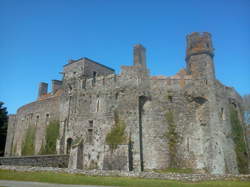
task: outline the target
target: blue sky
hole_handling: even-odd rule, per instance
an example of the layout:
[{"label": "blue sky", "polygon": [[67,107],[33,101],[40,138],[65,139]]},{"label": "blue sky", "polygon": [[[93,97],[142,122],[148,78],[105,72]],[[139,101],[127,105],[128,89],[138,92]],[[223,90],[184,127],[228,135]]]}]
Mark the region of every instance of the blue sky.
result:
[{"label": "blue sky", "polygon": [[62,67],[70,59],[77,59],[85,56],[102,63],[115,69],[119,74],[121,65],[132,65],[132,48],[135,43],[142,43],[147,49],[147,62],[152,75],[164,75],[169,76],[177,73],[180,69],[185,67],[185,60],[186,35],[191,32],[198,31],[207,31],[212,34],[215,51],[214,59],[217,79],[228,86],[233,86],[242,95],[250,93],[250,0],[209,0],[205,1],[197,0],[35,0],[0,0],[0,65],[1,70],[0,89],[0,101],[4,102],[8,109],[9,113],[15,113],[17,108],[36,99],[38,91],[38,83],[44,81],[50,84],[52,79],[61,79],[60,74]]}]

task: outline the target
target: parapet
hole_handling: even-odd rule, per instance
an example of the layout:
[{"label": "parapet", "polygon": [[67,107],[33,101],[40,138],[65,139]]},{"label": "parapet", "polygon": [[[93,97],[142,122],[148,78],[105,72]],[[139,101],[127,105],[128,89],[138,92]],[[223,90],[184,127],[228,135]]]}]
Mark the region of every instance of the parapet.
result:
[{"label": "parapet", "polygon": [[187,41],[186,56],[186,60],[188,60],[192,55],[203,54],[207,54],[211,56],[212,57],[214,56],[214,52],[213,54],[214,49],[213,49],[211,37],[212,37],[210,33],[206,32],[194,32],[186,36]]}]

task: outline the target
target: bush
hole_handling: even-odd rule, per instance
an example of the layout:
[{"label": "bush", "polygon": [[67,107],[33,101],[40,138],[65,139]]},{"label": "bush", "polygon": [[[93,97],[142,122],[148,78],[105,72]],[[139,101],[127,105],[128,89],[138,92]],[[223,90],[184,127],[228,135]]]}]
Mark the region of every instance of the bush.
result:
[{"label": "bush", "polygon": [[[23,156],[32,155],[36,154],[35,153],[35,136],[36,128],[34,126],[30,126],[27,130],[25,138],[23,141],[21,153]],[[15,148],[14,151],[17,151],[15,150],[16,148]],[[16,147],[16,145],[14,146]]]},{"label": "bush", "polygon": [[59,136],[59,121],[51,121],[47,127],[46,130],[45,140],[45,144],[42,145],[40,152],[40,154],[56,154],[56,143],[57,139]]}]

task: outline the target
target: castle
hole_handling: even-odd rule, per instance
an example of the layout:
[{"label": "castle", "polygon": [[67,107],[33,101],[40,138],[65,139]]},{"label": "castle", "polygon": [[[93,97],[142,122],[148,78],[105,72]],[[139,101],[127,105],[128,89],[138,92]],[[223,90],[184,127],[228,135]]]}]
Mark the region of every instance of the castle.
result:
[{"label": "castle", "polygon": [[[23,143],[29,127],[35,127],[34,154],[39,154],[45,143],[46,129],[50,121],[58,121],[59,127],[59,134],[55,142],[57,154],[70,154],[68,168],[93,169],[115,169],[131,171],[140,171],[170,168],[190,168],[211,173],[221,174],[226,173],[239,173],[242,164],[239,158],[240,154],[237,150],[238,143],[233,136],[234,125],[231,118],[232,110],[237,113],[237,121],[242,122],[242,100],[238,93],[231,87],[225,86],[216,79],[213,60],[214,52],[210,34],[206,32],[201,33],[195,32],[187,36],[186,59],[186,68],[179,71],[176,75],[168,77],[162,76],[150,76],[146,61],[146,49],[141,45],[135,45],[133,51],[134,61],[132,66],[121,66],[121,72],[118,76],[113,69],[87,58],[83,58],[76,60],[70,60],[63,68],[63,80],[52,80],[52,91],[48,93],[48,83],[40,83],[38,99],[18,109],[17,114],[9,116],[9,125],[6,145],[5,156],[22,156]],[[247,152],[242,156],[247,159]]]}]

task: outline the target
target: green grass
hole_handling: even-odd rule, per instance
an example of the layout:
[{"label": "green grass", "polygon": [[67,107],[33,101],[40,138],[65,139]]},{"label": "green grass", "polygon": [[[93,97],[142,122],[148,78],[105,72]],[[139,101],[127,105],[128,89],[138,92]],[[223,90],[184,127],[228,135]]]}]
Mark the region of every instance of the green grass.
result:
[{"label": "green grass", "polygon": [[191,168],[187,168],[183,169],[179,168],[166,168],[168,169],[160,170],[154,170],[155,172],[162,173],[184,173],[189,174],[194,173],[194,170]]},{"label": "green grass", "polygon": [[7,180],[28,181],[45,182],[50,183],[73,184],[97,185],[119,186],[124,187],[237,187],[250,187],[250,182],[236,181],[216,181],[208,182],[192,183],[173,181],[168,180],[146,179],[133,178],[123,177],[95,177],[80,175],[67,174],[63,173],[43,172],[21,172],[6,170],[0,170],[0,180]]}]

